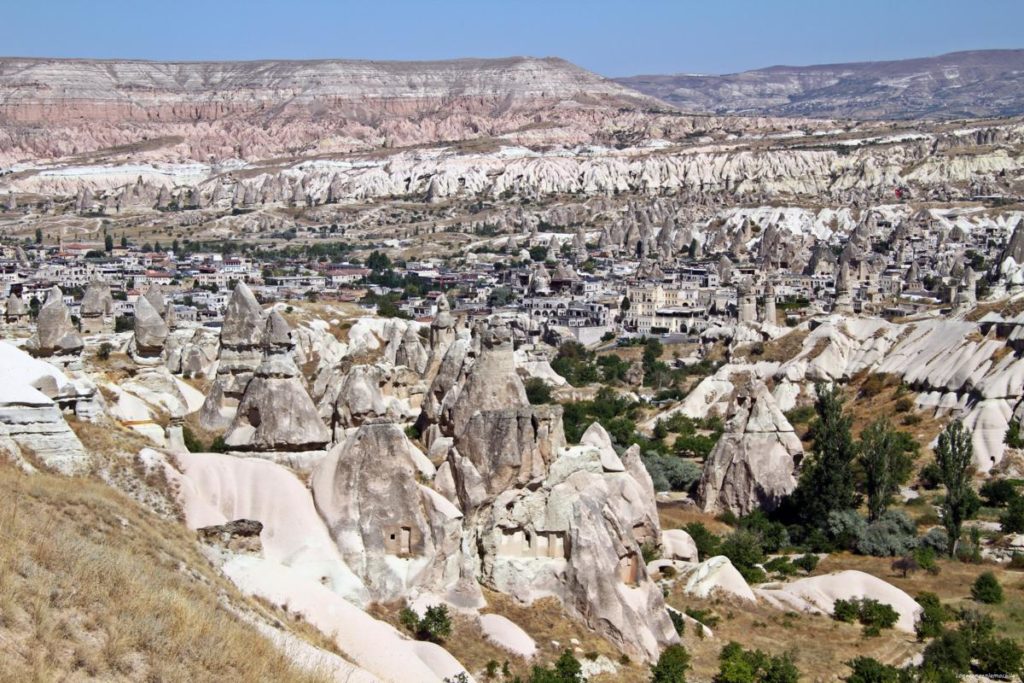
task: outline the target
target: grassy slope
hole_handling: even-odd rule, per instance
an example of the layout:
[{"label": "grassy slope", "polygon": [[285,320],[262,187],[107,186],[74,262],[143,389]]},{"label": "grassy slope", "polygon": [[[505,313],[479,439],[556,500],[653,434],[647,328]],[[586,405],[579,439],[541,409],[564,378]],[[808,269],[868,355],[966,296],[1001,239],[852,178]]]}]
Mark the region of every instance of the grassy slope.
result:
[{"label": "grassy slope", "polygon": [[236,614],[239,609],[272,622],[277,619],[268,610],[242,598],[200,554],[193,535],[176,523],[156,517],[105,484],[86,479],[71,479],[47,474],[25,475],[5,464],[0,467],[0,681],[103,679],[159,681],[262,680],[289,681],[318,680],[296,669],[285,655]]}]

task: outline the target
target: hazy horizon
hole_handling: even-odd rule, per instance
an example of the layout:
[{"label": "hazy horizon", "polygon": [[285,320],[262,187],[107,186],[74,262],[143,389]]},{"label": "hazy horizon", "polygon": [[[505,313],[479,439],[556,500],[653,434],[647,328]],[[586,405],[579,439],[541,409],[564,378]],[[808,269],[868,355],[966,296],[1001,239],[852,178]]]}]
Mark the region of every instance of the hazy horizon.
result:
[{"label": "hazy horizon", "polygon": [[56,0],[46,3],[19,3],[6,9],[5,56],[172,61],[225,61],[346,59],[402,61],[523,56],[560,57],[605,76],[682,73],[725,74],[780,65],[791,66],[931,57],[950,52],[996,49],[1020,49],[1019,26],[1024,19],[1024,3],[994,0],[981,5],[947,1],[908,0],[895,6],[880,0],[868,0],[854,6],[793,0],[766,3],[739,1],[715,3],[654,0],[632,3],[627,10],[608,0],[543,2],[522,0],[513,6],[452,0],[427,3],[396,0],[374,4],[304,0],[284,3],[267,0],[207,2],[181,0],[168,13],[121,0],[80,3],[73,0]]}]

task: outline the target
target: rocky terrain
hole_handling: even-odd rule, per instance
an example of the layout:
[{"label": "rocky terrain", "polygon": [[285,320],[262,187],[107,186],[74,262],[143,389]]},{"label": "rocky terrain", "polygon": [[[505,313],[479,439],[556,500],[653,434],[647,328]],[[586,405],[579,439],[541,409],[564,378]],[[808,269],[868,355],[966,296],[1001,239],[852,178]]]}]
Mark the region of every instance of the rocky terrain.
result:
[{"label": "rocky terrain", "polygon": [[[683,114],[557,59],[516,59],[416,64],[341,62],[213,64],[0,59],[0,226],[7,298],[0,327],[0,503],[0,531],[19,543],[0,555],[0,678],[93,676],[134,680],[316,677],[339,681],[541,681],[557,660],[591,681],[647,681],[683,645],[695,680],[712,680],[738,646],[785,681],[845,678],[861,655],[892,667],[932,666],[950,638],[975,638],[958,671],[1011,676],[1013,661],[990,661],[1021,633],[1019,566],[1024,539],[1010,515],[1023,470],[1024,120],[1012,117],[950,122],[865,122]],[[97,604],[94,592],[42,591],[53,574],[117,582],[132,571],[105,571],[94,561],[99,537],[121,554],[160,564],[160,594],[120,610],[164,609],[176,576],[202,611],[182,609],[175,642],[124,634]],[[966,487],[984,497],[963,529],[946,533],[952,494],[934,465],[950,423],[965,425]],[[200,618],[233,638],[223,664],[197,656],[188,672],[173,667]],[[893,473],[879,494],[865,459],[876,427]],[[888,606],[883,625],[842,616],[852,600]],[[984,571],[1006,587],[1003,604],[968,597]],[[831,448],[843,482],[808,495]],[[28,496],[33,511],[61,523],[20,523],[19,499]],[[54,555],[39,538],[55,527],[62,550]],[[638,327],[641,315],[668,320],[675,328]]]},{"label": "rocky terrain", "polygon": [[947,119],[1018,115],[1024,112],[1024,95],[1019,78],[1024,69],[1024,50],[988,50],[950,53],[939,56],[906,60],[801,66],[776,66],[728,75],[677,74],[667,75],[641,75],[617,79],[619,83],[661,100],[686,112],[701,113],[852,119]]}]

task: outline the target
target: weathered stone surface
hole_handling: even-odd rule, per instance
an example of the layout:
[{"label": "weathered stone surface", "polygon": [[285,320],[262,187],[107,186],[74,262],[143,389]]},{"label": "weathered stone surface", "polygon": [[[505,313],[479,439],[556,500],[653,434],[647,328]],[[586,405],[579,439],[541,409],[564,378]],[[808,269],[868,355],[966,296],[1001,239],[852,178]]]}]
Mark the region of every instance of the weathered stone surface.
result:
[{"label": "weathered stone surface", "polygon": [[330,440],[330,432],[322,422],[314,405],[302,383],[297,368],[288,356],[278,355],[268,357],[260,366],[248,384],[224,440],[230,448],[241,450],[276,451],[315,450],[323,448]]},{"label": "weathered stone surface", "polygon": [[265,320],[262,308],[249,287],[243,282],[238,282],[227,305],[221,330],[221,343],[225,346],[238,348],[257,347],[263,344]]},{"label": "weathered stone surface", "polygon": [[542,479],[546,476],[549,465],[557,456],[557,449],[566,445],[562,425],[562,408],[558,406],[524,406],[526,407],[477,412],[470,418],[466,427],[454,440],[456,451],[452,453],[451,466],[461,474],[455,479],[464,485],[459,492],[464,509],[471,509],[504,490]]},{"label": "weathered stone surface", "polygon": [[5,316],[6,322],[11,323],[24,322],[29,313],[28,308],[23,299],[15,294],[11,294],[6,301]]},{"label": "weathered stone surface", "polygon": [[77,355],[81,353],[84,344],[72,322],[70,312],[63,300],[63,295],[60,289],[55,286],[49,290],[46,301],[38,313],[36,333],[28,340],[27,347],[34,355],[41,356],[64,355]]},{"label": "weathered stone surface", "polygon": [[697,490],[697,503],[706,511],[729,511],[742,516],[756,509],[773,510],[796,486],[795,470],[803,452],[801,442],[761,381],[753,380],[740,388],[730,408],[730,418],[725,432],[708,457]]},{"label": "weathered stone surface", "polygon": [[81,302],[80,313],[82,331],[88,334],[101,332],[112,328],[112,323],[114,312],[114,303],[109,286],[101,280],[92,280],[86,288]]},{"label": "weathered stone surface", "polygon": [[96,390],[84,381],[72,382],[59,370],[48,363],[34,359],[20,349],[5,343],[0,343],[0,371],[5,379],[0,385],[0,425],[3,429],[3,440],[12,451],[12,455],[16,461],[42,465],[64,474],[83,474],[91,468],[91,461],[78,438],[66,422],[57,401],[73,405],[90,400]]},{"label": "weathered stone surface", "polygon": [[516,372],[510,329],[501,325],[480,330],[477,336],[481,345],[481,351],[457,394],[446,396],[445,403],[452,407],[442,418],[442,425],[453,435],[458,436],[465,428],[474,413],[529,405],[523,384]]},{"label": "weathered stone surface", "polygon": [[474,529],[482,556],[479,573],[484,584],[527,603],[547,595],[557,595],[569,612],[635,658],[653,660],[665,645],[678,641],[659,589],[648,577],[642,559],[641,544],[658,542],[658,523],[643,487],[627,472],[605,472],[597,447],[581,446],[561,450],[546,479],[528,488],[513,488],[499,494],[489,506],[477,513]]},{"label": "weathered stone surface", "polygon": [[134,324],[134,351],[142,356],[159,356],[163,350],[169,331],[163,319],[148,297],[140,297],[135,301]]},{"label": "weathered stone surface", "polygon": [[395,364],[405,366],[422,375],[426,371],[430,354],[424,347],[422,343],[416,327],[410,323],[406,328],[395,355]]},{"label": "weathered stone surface", "polygon": [[393,424],[365,424],[335,447],[313,473],[311,483],[316,504],[349,567],[362,579],[374,599],[387,600],[408,596],[414,588],[440,593],[463,592],[477,601],[479,594],[461,556],[462,513],[439,494],[417,482],[418,477],[433,476],[433,466],[408,440],[400,427]]},{"label": "weathered stone surface", "polygon": [[259,554],[262,550],[262,545],[259,537],[263,530],[263,524],[256,520],[240,519],[223,524],[197,528],[197,533],[201,540],[207,543],[217,545],[232,553],[248,553]]}]

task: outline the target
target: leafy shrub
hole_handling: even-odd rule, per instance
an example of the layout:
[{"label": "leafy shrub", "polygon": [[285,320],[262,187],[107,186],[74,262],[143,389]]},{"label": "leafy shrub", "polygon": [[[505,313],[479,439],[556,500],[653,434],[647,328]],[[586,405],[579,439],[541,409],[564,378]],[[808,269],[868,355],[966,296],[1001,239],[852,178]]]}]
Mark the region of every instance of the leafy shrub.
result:
[{"label": "leafy shrub", "polygon": [[766,552],[776,552],[790,545],[790,538],[786,527],[782,523],[769,519],[762,510],[756,510],[739,520],[738,527],[756,533],[760,538],[762,549]]},{"label": "leafy shrub", "polygon": [[867,526],[857,544],[857,551],[863,554],[881,557],[906,555],[917,546],[916,529],[915,523],[902,511],[890,510],[883,513],[878,519]]},{"label": "leafy shrub", "polygon": [[651,478],[656,491],[689,491],[694,484],[701,478],[702,470],[700,466],[693,462],[676,456],[660,454],[655,452],[647,452],[642,454],[641,458]]},{"label": "leafy shrub", "polygon": [[189,427],[186,425],[182,427],[183,437],[183,441],[187,450],[192,453],[198,453],[206,451],[204,444],[203,444]]},{"label": "leafy shrub", "polygon": [[847,600],[836,600],[834,605],[833,618],[840,621],[851,623],[856,620],[863,626],[865,635],[877,635],[881,629],[891,628],[899,620],[899,614],[892,606],[869,598],[853,599]]},{"label": "leafy shrub", "polygon": [[1010,678],[1021,674],[1024,667],[1024,652],[1019,644],[1010,639],[1002,638],[990,638],[974,649],[974,655],[977,660],[977,669],[979,673],[992,677]]},{"label": "leafy shrub", "polygon": [[579,661],[575,658],[570,650],[565,650],[559,658],[551,668],[547,668],[535,665],[532,670],[527,683],[583,683],[582,667]]},{"label": "leafy shrub", "polygon": [[757,582],[763,579],[763,571],[755,566],[764,561],[764,553],[759,534],[745,529],[737,529],[722,541],[719,548],[719,554],[723,555],[729,559],[733,565],[748,582]]},{"label": "leafy shrub", "polygon": [[940,568],[937,562],[937,552],[931,546],[920,545],[913,553],[913,558],[920,568],[932,575],[938,575],[940,572]]},{"label": "leafy shrub", "polygon": [[891,564],[891,570],[894,572],[900,572],[904,578],[922,568],[914,556],[910,555],[895,559]]},{"label": "leafy shrub", "polygon": [[833,609],[833,619],[847,623],[853,623],[859,618],[859,606],[856,600],[847,600],[839,599],[835,601]]},{"label": "leafy shrub", "polygon": [[641,545],[641,555],[645,565],[660,558],[660,553],[656,545],[651,542],[646,542]]},{"label": "leafy shrub", "polygon": [[793,409],[785,413],[785,416],[791,425],[804,424],[809,424],[816,415],[815,409],[813,405],[804,405]]},{"label": "leafy shrub", "polygon": [[1013,483],[1005,479],[990,479],[983,484],[979,490],[980,496],[985,500],[985,504],[991,507],[1004,507],[1019,496]]},{"label": "leafy shrub", "polygon": [[1017,419],[1014,419],[1009,422],[1008,428],[1004,436],[1004,443],[1011,448],[1024,448],[1024,437],[1021,436],[1020,423]]},{"label": "leafy shrub", "polygon": [[845,679],[847,683],[899,683],[901,676],[900,670],[892,666],[885,665],[873,658],[861,656],[847,663],[852,668],[852,673]]},{"label": "leafy shrub", "polygon": [[826,520],[826,531],[829,537],[837,547],[845,549],[853,549],[858,546],[867,529],[867,521],[854,510],[830,511]]},{"label": "leafy shrub", "polygon": [[967,673],[969,669],[971,656],[969,639],[960,631],[947,631],[930,642],[923,654],[922,670],[942,680],[944,672],[959,673]]},{"label": "leafy shrub", "polygon": [[450,636],[452,627],[451,619],[446,605],[429,606],[421,619],[413,609],[405,607],[399,612],[399,621],[401,625],[413,634],[417,639],[441,644]]},{"label": "leafy shrub", "polygon": [[907,413],[913,409],[914,403],[910,397],[905,396],[898,399],[895,404],[894,409],[896,413]]},{"label": "leafy shrub", "polygon": [[706,528],[704,524],[700,522],[691,522],[682,527],[690,536],[696,545],[699,557],[705,559],[719,554],[720,537],[714,534]]},{"label": "leafy shrub", "polygon": [[719,623],[719,617],[710,610],[708,609],[685,608],[684,613],[692,619],[709,628],[713,628]]},{"label": "leafy shrub", "polygon": [[939,555],[944,555],[948,553],[948,536],[942,528],[935,527],[931,529],[919,538],[918,544],[920,548],[927,548],[932,550]]},{"label": "leafy shrub", "polygon": [[1018,496],[1010,501],[1006,511],[999,518],[1001,529],[1004,533],[1024,533],[1024,497]]},{"label": "leafy shrub", "polygon": [[935,461],[931,461],[922,468],[919,473],[918,480],[925,489],[932,490],[937,489],[941,481],[941,471],[938,465]]},{"label": "leafy shrub", "polygon": [[1003,590],[995,576],[991,571],[986,571],[979,575],[973,584],[971,590],[972,598],[979,602],[987,604],[1000,604],[1003,600]]},{"label": "leafy shrub", "polygon": [[113,350],[113,346],[108,342],[102,342],[97,351],[97,358],[102,361],[107,361],[110,357]]},{"label": "leafy shrub", "polygon": [[811,553],[807,553],[793,560],[793,564],[807,573],[811,573],[816,567],[819,562],[819,559],[817,555]]},{"label": "leafy shrub", "polygon": [[551,403],[551,389],[543,379],[536,377],[530,377],[524,382],[527,398],[531,405],[536,405]]},{"label": "leafy shrub", "polygon": [[936,594],[928,592],[924,592],[917,596],[916,601],[922,607],[922,611],[915,626],[915,630],[919,640],[938,637],[942,633],[944,624],[950,619],[949,611],[944,607]]},{"label": "leafy shrub", "polygon": [[715,683],[795,683],[799,680],[800,674],[789,654],[773,656],[758,650],[745,650],[739,643],[729,642],[722,650],[719,656],[720,668],[714,679]]},{"label": "leafy shrub", "polygon": [[796,574],[797,568],[788,558],[779,556],[771,559],[764,563],[763,567],[766,572],[788,577]]},{"label": "leafy shrub", "polygon": [[667,647],[660,655],[656,664],[651,666],[651,683],[685,683],[685,675],[690,665],[690,656],[684,647],[678,644],[674,644]]},{"label": "leafy shrub", "polygon": [[676,633],[681,636],[685,630],[685,619],[683,614],[673,609],[669,609],[668,613]]},{"label": "leafy shrub", "polygon": [[1015,552],[1012,556],[1008,565],[1007,565],[1009,569],[1016,570],[1024,570],[1024,555]]},{"label": "leafy shrub", "polygon": [[905,426],[913,426],[919,424],[922,420],[921,416],[916,413],[906,413],[901,420],[901,424]]}]

